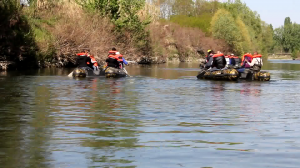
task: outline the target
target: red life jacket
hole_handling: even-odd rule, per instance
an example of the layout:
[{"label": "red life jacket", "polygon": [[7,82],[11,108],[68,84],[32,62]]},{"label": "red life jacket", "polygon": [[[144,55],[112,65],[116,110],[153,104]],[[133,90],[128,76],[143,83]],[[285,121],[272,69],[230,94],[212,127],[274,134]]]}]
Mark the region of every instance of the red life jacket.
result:
[{"label": "red life jacket", "polygon": [[96,60],[93,56],[90,56],[91,60],[91,61],[93,64],[93,65],[98,67],[98,64]]},{"label": "red life jacket", "polygon": [[123,62],[123,55],[119,54],[115,56],[118,56],[118,60],[119,62]]},{"label": "red life jacket", "polygon": [[118,56],[117,55],[113,55],[111,54],[107,57],[112,58],[118,60],[119,60]]},{"label": "red life jacket", "polygon": [[250,59],[250,63],[252,60],[253,56],[251,54],[247,53],[242,57],[242,60],[241,65],[243,65],[245,58],[245,57],[249,57]]},{"label": "red life jacket", "polygon": [[252,58],[261,58],[263,56],[259,54],[260,55],[253,55]]},{"label": "red life jacket", "polygon": [[87,54],[85,53],[78,53],[77,56],[87,56]]},{"label": "red life jacket", "polygon": [[226,55],[225,58],[231,58],[231,56],[230,55]]},{"label": "red life jacket", "polygon": [[115,54],[119,51],[109,51],[109,55],[117,55]]},{"label": "red life jacket", "polygon": [[224,54],[222,53],[220,54],[216,54],[212,57],[214,58],[224,56]]}]

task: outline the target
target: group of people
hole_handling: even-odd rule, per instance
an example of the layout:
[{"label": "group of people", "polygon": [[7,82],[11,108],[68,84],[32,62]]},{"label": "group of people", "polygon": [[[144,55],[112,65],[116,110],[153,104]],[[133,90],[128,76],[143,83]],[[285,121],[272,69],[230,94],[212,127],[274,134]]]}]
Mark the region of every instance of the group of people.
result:
[{"label": "group of people", "polygon": [[228,55],[226,56],[222,53],[219,51],[216,53],[215,54],[213,50],[209,50],[208,49],[207,54],[205,61],[205,65],[204,68],[207,69],[214,70],[228,68],[232,67],[237,68],[252,68],[253,70],[260,71],[261,67],[262,67],[263,63],[261,56],[256,52],[252,55],[249,53],[245,54],[241,59],[233,54]]},{"label": "group of people", "polygon": [[[84,68],[88,67],[94,70],[98,70],[99,68],[97,60],[95,59],[93,55],[90,54],[90,50],[86,49],[85,48],[82,52],[77,54],[78,58],[77,56],[76,65],[77,63],[78,67]],[[124,63],[126,66],[128,63],[123,57],[116,49],[117,48],[112,48],[111,52],[110,50],[106,61],[106,67],[111,67],[121,69],[124,67]]]}]

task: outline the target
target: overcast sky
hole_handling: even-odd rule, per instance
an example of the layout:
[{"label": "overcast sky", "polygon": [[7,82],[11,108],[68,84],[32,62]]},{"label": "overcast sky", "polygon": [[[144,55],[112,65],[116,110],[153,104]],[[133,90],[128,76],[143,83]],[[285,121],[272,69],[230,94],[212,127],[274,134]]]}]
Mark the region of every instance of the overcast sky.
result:
[{"label": "overcast sky", "polygon": [[300,24],[300,0],[241,0],[246,3],[248,7],[249,7],[253,10],[258,12],[258,14],[260,14],[261,19],[266,22],[273,25],[274,28],[280,27],[284,22],[285,17],[290,17],[292,21],[297,23]]}]

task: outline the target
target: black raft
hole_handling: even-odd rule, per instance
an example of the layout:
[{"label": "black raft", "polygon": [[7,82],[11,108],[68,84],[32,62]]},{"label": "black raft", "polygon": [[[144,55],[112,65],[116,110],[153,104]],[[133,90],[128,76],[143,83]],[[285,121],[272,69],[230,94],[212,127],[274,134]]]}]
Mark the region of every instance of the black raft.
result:
[{"label": "black raft", "polygon": [[197,76],[198,79],[202,79],[217,80],[221,80],[234,81],[238,80],[239,76],[239,74],[237,70],[236,69],[232,69],[218,70],[212,71],[205,69],[201,69]]},{"label": "black raft", "polygon": [[108,78],[115,78],[126,77],[127,75],[127,74],[124,69],[120,69],[112,67],[107,67],[105,71],[105,77]]},{"label": "black raft", "polygon": [[73,77],[82,78],[84,78],[90,76],[104,76],[105,74],[104,69],[102,68],[97,69],[99,70],[94,70],[89,67],[78,67],[74,69],[72,73],[71,73]]},{"label": "black raft", "polygon": [[242,72],[239,72],[239,69],[233,69],[235,68],[231,69],[228,69],[211,71],[206,69],[201,69],[197,76],[198,79],[218,80],[233,81],[241,80],[258,81],[268,81],[271,79],[270,74],[269,72],[261,71],[254,71],[250,69],[247,69]]}]

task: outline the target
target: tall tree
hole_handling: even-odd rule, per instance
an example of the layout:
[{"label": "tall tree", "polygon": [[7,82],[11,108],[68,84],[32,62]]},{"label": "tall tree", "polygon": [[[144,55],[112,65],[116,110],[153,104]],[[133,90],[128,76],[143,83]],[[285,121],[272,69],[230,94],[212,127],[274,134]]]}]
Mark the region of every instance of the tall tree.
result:
[{"label": "tall tree", "polygon": [[193,0],[175,0],[173,5],[172,6],[172,13],[175,15],[188,15],[188,16],[192,15],[194,8],[193,9],[194,4]]}]

